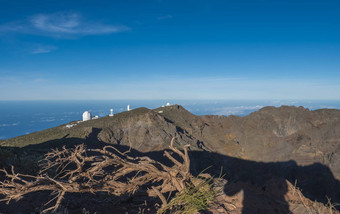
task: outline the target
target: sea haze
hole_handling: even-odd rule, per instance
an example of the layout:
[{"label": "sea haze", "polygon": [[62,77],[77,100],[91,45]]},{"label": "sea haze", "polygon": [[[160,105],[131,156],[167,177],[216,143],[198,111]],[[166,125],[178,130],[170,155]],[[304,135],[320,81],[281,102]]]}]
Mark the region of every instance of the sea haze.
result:
[{"label": "sea haze", "polygon": [[87,110],[93,115],[97,115],[101,117],[108,115],[112,107],[115,114],[126,110],[128,103],[132,109],[140,107],[146,107],[152,109],[164,105],[168,102],[181,105],[192,113],[198,115],[231,115],[244,116],[265,106],[277,106],[286,105],[303,106],[312,110],[323,108],[327,108],[340,109],[340,101],[317,101],[273,100],[269,101],[261,100],[176,100],[125,100],[103,101],[90,101],[0,101],[0,109],[1,113],[0,120],[0,139],[6,139],[38,131],[68,123],[73,121],[82,119],[82,113]]}]

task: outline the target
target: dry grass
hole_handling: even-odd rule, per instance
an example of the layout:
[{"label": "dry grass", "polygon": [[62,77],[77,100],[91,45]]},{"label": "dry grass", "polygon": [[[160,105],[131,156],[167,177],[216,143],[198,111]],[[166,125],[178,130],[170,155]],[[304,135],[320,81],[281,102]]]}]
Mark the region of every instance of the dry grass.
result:
[{"label": "dry grass", "polygon": [[[87,193],[106,192],[112,195],[120,196],[126,194],[133,194],[143,186],[149,187],[149,196],[158,196],[162,202],[162,210],[167,210],[176,204],[188,210],[201,210],[206,208],[209,201],[213,196],[208,184],[209,180],[205,180],[193,177],[190,171],[190,161],[187,150],[188,145],[183,147],[183,152],[173,146],[175,138],[172,138],[170,145],[170,150],[175,154],[181,157],[182,161],[177,160],[170,152],[164,150],[164,154],[174,165],[170,167],[165,165],[148,157],[132,157],[128,155],[129,151],[122,153],[112,146],[106,146],[101,149],[88,149],[83,145],[78,145],[73,149],[68,149],[64,148],[60,150],[56,149],[46,154],[41,170],[37,176],[16,173],[13,166],[10,171],[0,170],[5,175],[6,179],[0,182],[0,194],[5,197],[1,200],[8,203],[13,200],[19,200],[29,193],[43,191],[51,191],[55,197],[51,198],[46,204],[42,212],[45,213],[51,211],[56,213],[67,193]],[[178,193],[175,198],[168,203],[168,202],[163,194],[177,191]],[[189,204],[193,204],[195,208],[189,208]],[[184,201],[188,201],[185,205]]]},{"label": "dry grass", "polygon": [[186,214],[197,213],[200,211],[206,210],[209,206],[210,202],[216,197],[216,193],[212,187],[213,183],[212,182],[212,178],[205,180],[198,185],[188,184],[183,191],[177,193],[170,201],[167,205],[162,207],[157,213],[159,214],[170,213]]},{"label": "dry grass", "polygon": [[293,195],[297,196],[299,200],[300,203],[303,204],[303,205],[308,213],[309,214],[316,214],[325,213],[334,214],[339,213],[335,207],[340,205],[338,204],[332,203],[330,198],[327,197],[327,204],[324,206],[320,203],[316,201],[311,201],[303,196],[300,189],[297,186],[297,181],[295,181],[295,182],[292,188],[293,188]]}]

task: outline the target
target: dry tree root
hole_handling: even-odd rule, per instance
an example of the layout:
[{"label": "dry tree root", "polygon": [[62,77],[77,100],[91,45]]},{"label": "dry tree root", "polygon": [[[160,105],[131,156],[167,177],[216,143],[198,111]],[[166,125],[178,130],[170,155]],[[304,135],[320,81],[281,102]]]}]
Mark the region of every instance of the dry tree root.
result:
[{"label": "dry tree root", "polygon": [[[60,150],[56,149],[46,154],[40,173],[36,176],[26,175],[15,172],[13,166],[11,171],[1,170],[5,175],[6,179],[0,182],[0,194],[6,196],[0,201],[5,201],[8,203],[12,200],[19,200],[29,193],[40,191],[52,191],[52,194],[56,196],[46,203],[49,207],[43,210],[43,214],[49,211],[55,212],[60,205],[66,193],[105,192],[118,196],[125,194],[134,193],[142,186],[147,185],[151,185],[151,189],[148,190],[149,195],[158,196],[163,203],[163,207],[167,205],[164,193],[175,191],[181,192],[189,184],[197,183],[197,178],[193,177],[189,170],[190,166],[190,161],[187,149],[189,145],[183,147],[184,153],[173,146],[174,138],[173,138],[170,145],[170,149],[182,158],[183,162],[178,161],[168,151],[164,151],[164,155],[175,164],[171,167],[165,165],[148,157],[133,157],[121,152],[112,146],[106,146],[101,149],[88,149],[83,145],[78,145],[72,149],[67,149],[64,147]],[[47,172],[54,171],[56,175],[50,176]]]}]

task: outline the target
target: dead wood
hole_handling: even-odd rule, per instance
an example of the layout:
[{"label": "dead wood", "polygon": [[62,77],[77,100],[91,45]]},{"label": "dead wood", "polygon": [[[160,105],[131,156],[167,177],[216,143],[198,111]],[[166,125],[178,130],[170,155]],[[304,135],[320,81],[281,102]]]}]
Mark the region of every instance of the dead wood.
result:
[{"label": "dead wood", "polygon": [[150,188],[148,192],[160,198],[164,206],[167,203],[163,194],[172,191],[182,191],[188,183],[193,181],[193,177],[190,172],[190,161],[187,149],[189,145],[183,146],[183,152],[173,146],[175,138],[173,138],[169,147],[171,151],[180,156],[184,160],[178,161],[169,151],[164,151],[164,155],[174,164],[170,167],[165,165],[148,157],[131,157],[126,152],[122,153],[113,146],[106,146],[101,149],[87,149],[83,144],[75,146],[72,150],[64,147],[60,150],[56,149],[46,154],[42,164],[42,169],[37,176],[26,175],[15,172],[13,166],[10,171],[0,170],[5,175],[6,179],[0,182],[0,194],[5,196],[1,201],[8,203],[13,200],[19,200],[29,193],[40,191],[50,191],[55,197],[45,204],[47,208],[43,209],[43,213],[56,211],[67,193],[104,192],[118,196],[125,194],[133,194],[141,187],[146,185]]}]

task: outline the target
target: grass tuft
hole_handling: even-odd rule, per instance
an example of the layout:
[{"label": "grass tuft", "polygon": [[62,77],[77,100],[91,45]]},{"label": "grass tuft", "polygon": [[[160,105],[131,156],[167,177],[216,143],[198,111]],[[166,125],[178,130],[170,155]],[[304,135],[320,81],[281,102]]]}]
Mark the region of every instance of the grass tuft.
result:
[{"label": "grass tuft", "polygon": [[[209,167],[203,171],[192,181],[195,183],[189,182],[186,186],[182,191],[177,193],[168,203],[159,210],[158,210],[157,214],[173,213],[180,214],[188,214],[197,213],[201,211],[207,210],[210,204],[217,195],[217,191],[213,188],[214,184],[214,178],[210,176],[207,179],[202,173],[211,167]],[[221,172],[219,178],[223,178],[225,176],[221,174],[223,170],[221,167]]]}]

